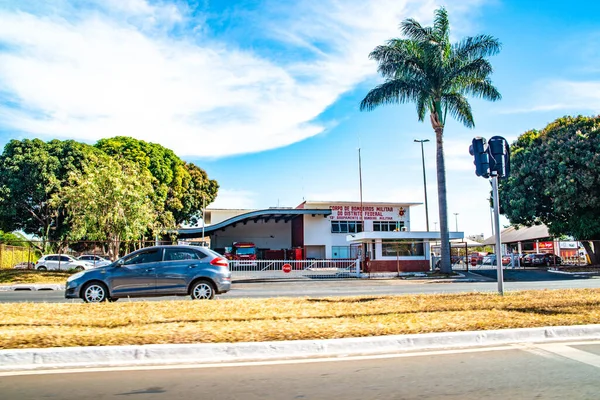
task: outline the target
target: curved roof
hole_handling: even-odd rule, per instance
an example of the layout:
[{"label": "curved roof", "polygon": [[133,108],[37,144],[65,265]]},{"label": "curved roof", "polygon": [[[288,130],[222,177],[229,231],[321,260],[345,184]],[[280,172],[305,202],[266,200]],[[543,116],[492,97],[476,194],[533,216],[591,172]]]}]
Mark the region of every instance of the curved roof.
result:
[{"label": "curved roof", "polygon": [[[271,209],[257,210],[238,215],[215,224],[209,225],[204,227],[204,234],[207,235],[230,226],[234,226],[239,223],[246,223],[251,220],[257,221],[262,219],[266,222],[273,218],[276,221],[283,220],[288,221],[300,215],[312,214],[313,215],[331,215],[331,209],[289,209]],[[177,230],[179,238],[188,238],[199,237],[202,233],[203,227],[196,227],[192,228],[181,228]]]}]

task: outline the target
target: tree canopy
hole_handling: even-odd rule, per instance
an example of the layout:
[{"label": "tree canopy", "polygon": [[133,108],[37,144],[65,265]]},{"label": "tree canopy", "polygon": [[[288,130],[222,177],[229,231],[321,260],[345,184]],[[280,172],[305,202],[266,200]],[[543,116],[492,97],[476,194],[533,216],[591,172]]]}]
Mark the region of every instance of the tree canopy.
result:
[{"label": "tree canopy", "polygon": [[146,142],[129,137],[115,137],[108,139],[102,139],[97,142],[95,147],[117,159],[129,160],[150,173],[154,190],[154,202],[164,205],[161,215],[164,225],[168,226],[171,220],[174,224],[180,224],[185,222],[196,223],[200,214],[203,195],[205,204],[209,204],[214,201],[218,190],[218,182],[209,179],[205,171],[193,164],[184,162],[170,150],[158,144]]},{"label": "tree canopy", "polygon": [[426,114],[429,113],[431,123],[436,135],[436,156],[440,229],[441,233],[441,271],[451,272],[448,218],[447,213],[445,162],[443,148],[443,134],[448,114],[467,127],[474,128],[474,120],[467,96],[473,96],[493,101],[499,100],[501,95],[491,82],[492,67],[487,57],[497,54],[501,47],[498,40],[488,35],[480,35],[466,38],[456,43],[450,43],[450,24],[446,10],[443,7],[435,11],[434,25],[426,28],[414,19],[403,20],[400,27],[405,38],[396,38],[388,40],[385,45],[377,46],[370,54],[370,58],[378,62],[378,71],[385,81],[370,91],[359,105],[361,110],[372,110],[381,105],[392,104],[415,103],[419,121],[424,121]]},{"label": "tree canopy", "polygon": [[543,223],[548,226],[549,231],[553,236],[569,235],[582,242],[594,262],[600,261],[600,246],[593,246],[588,240],[600,240],[600,116],[592,117],[562,117],[547,125],[542,131],[532,130],[524,133],[511,145],[511,174],[507,180],[501,181],[500,188],[500,200],[501,212],[514,224],[521,224],[527,226]]},{"label": "tree canopy", "polygon": [[[76,238],[90,240],[106,237],[106,233],[119,231],[120,237],[131,238],[136,235],[153,236],[158,230],[164,232],[184,222],[195,223],[201,215],[202,205],[208,205],[215,199],[219,183],[208,178],[206,172],[194,164],[183,161],[170,150],[159,145],[127,137],[116,137],[101,140],[94,146],[70,140],[65,141],[55,140],[44,142],[38,139],[12,140],[6,145],[0,157],[0,229],[7,231],[21,230],[50,242]],[[128,229],[136,232],[133,236],[120,228],[115,231],[97,224],[108,223],[108,214],[117,210],[126,216],[128,212],[146,214],[135,198],[144,198],[151,205],[151,217],[145,214],[139,227],[130,219]],[[74,215],[82,216],[84,211],[89,218],[77,219]],[[111,203],[105,200],[112,196],[115,202]],[[91,219],[96,219],[99,223],[94,225]],[[140,182],[133,182],[137,178]]]},{"label": "tree canopy", "polygon": [[0,157],[0,229],[7,231],[21,230],[27,233],[49,240],[60,240],[65,236],[69,228],[65,221],[66,216],[61,205],[50,201],[67,183],[66,179],[70,171],[80,170],[94,150],[90,146],[70,140],[66,141],[53,140],[46,143],[37,139],[20,141],[12,140],[6,145],[3,153]]}]

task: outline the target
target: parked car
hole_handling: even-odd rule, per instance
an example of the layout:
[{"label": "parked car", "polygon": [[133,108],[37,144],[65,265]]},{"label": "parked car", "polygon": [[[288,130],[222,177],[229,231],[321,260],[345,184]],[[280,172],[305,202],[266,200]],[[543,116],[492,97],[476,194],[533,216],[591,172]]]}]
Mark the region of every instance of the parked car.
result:
[{"label": "parked car", "polygon": [[231,276],[228,259],[205,247],[164,245],[144,248],[127,255],[111,264],[74,274],[67,279],[65,298],[80,298],[87,302],[115,301],[123,297],[183,296],[190,295],[192,299],[212,299],[216,295],[229,291],[231,286]]},{"label": "parked car", "polygon": [[533,254],[528,254],[524,256],[521,262],[523,266],[540,266],[561,265],[562,261],[561,257],[553,254],[547,253],[535,253]]},{"label": "parked car", "polygon": [[89,263],[84,261],[78,260],[70,256],[61,254],[52,254],[43,256],[36,262],[35,267],[36,270],[44,271],[47,270],[69,270],[73,269],[81,271],[93,268],[93,265]]},{"label": "parked car", "polygon": [[107,259],[97,255],[92,255],[87,254],[77,257],[78,260],[87,262],[91,264],[95,267],[99,267],[103,266],[108,265],[112,262],[111,261]]},{"label": "parked car", "polygon": [[33,269],[35,264],[34,262],[19,262],[21,263],[17,263],[14,267],[14,269]]}]

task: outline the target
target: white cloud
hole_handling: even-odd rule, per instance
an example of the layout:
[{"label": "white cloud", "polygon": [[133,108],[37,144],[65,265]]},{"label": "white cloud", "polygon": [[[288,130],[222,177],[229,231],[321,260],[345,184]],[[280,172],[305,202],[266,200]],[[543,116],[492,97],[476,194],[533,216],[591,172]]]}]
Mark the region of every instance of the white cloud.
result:
[{"label": "white cloud", "polygon": [[594,113],[600,112],[600,81],[580,81],[555,80],[551,81],[538,82],[532,91],[535,95],[528,101],[531,105],[503,110],[501,113],[508,114],[551,111],[558,110],[582,110]]},{"label": "white cloud", "polygon": [[[307,57],[294,61],[261,55],[258,51],[241,49],[235,44],[200,35],[204,26],[194,28],[188,35],[172,35],[169,30],[192,20],[200,24],[204,19],[170,3],[149,4],[146,0],[123,0],[97,1],[95,8],[77,9],[78,2],[57,1],[55,7],[48,7],[43,15],[19,11],[0,10],[0,100],[0,128],[51,138],[57,137],[93,141],[106,137],[125,135],[163,144],[182,156],[205,156],[212,157],[253,152],[284,146],[321,133],[327,124],[316,122],[316,118],[342,94],[375,72],[375,67],[367,58],[368,51],[387,38],[398,35],[397,24],[409,15],[428,23],[436,4],[417,0],[365,2],[338,1],[304,2],[281,9],[278,20],[265,20],[264,33],[279,40],[280,45],[306,52]],[[256,15],[265,15],[274,4],[267,3]],[[67,11],[55,12],[62,6]]]},{"label": "white cloud", "polygon": [[257,193],[245,190],[227,189],[219,189],[217,197],[214,202],[207,206],[207,208],[216,209],[255,209],[259,208],[257,201],[258,194]]}]

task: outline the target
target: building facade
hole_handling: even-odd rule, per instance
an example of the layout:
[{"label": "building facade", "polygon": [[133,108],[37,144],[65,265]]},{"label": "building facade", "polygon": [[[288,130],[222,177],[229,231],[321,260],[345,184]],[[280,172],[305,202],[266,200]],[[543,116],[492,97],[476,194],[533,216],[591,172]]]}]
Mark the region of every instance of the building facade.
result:
[{"label": "building facade", "polygon": [[[348,202],[344,201],[325,202],[307,201],[294,208],[274,208],[262,210],[229,210],[207,209],[205,214],[207,224],[202,231],[210,238],[211,248],[217,251],[222,251],[236,242],[253,242],[261,255],[270,250],[302,249],[303,259],[362,259],[363,270],[373,272],[394,271],[426,271],[430,269],[430,242],[440,239],[439,232],[412,232],[410,222],[411,208],[421,203]],[[181,239],[198,238],[202,228],[181,228],[178,233]],[[451,238],[462,238],[464,234],[457,232],[451,232]]]}]

